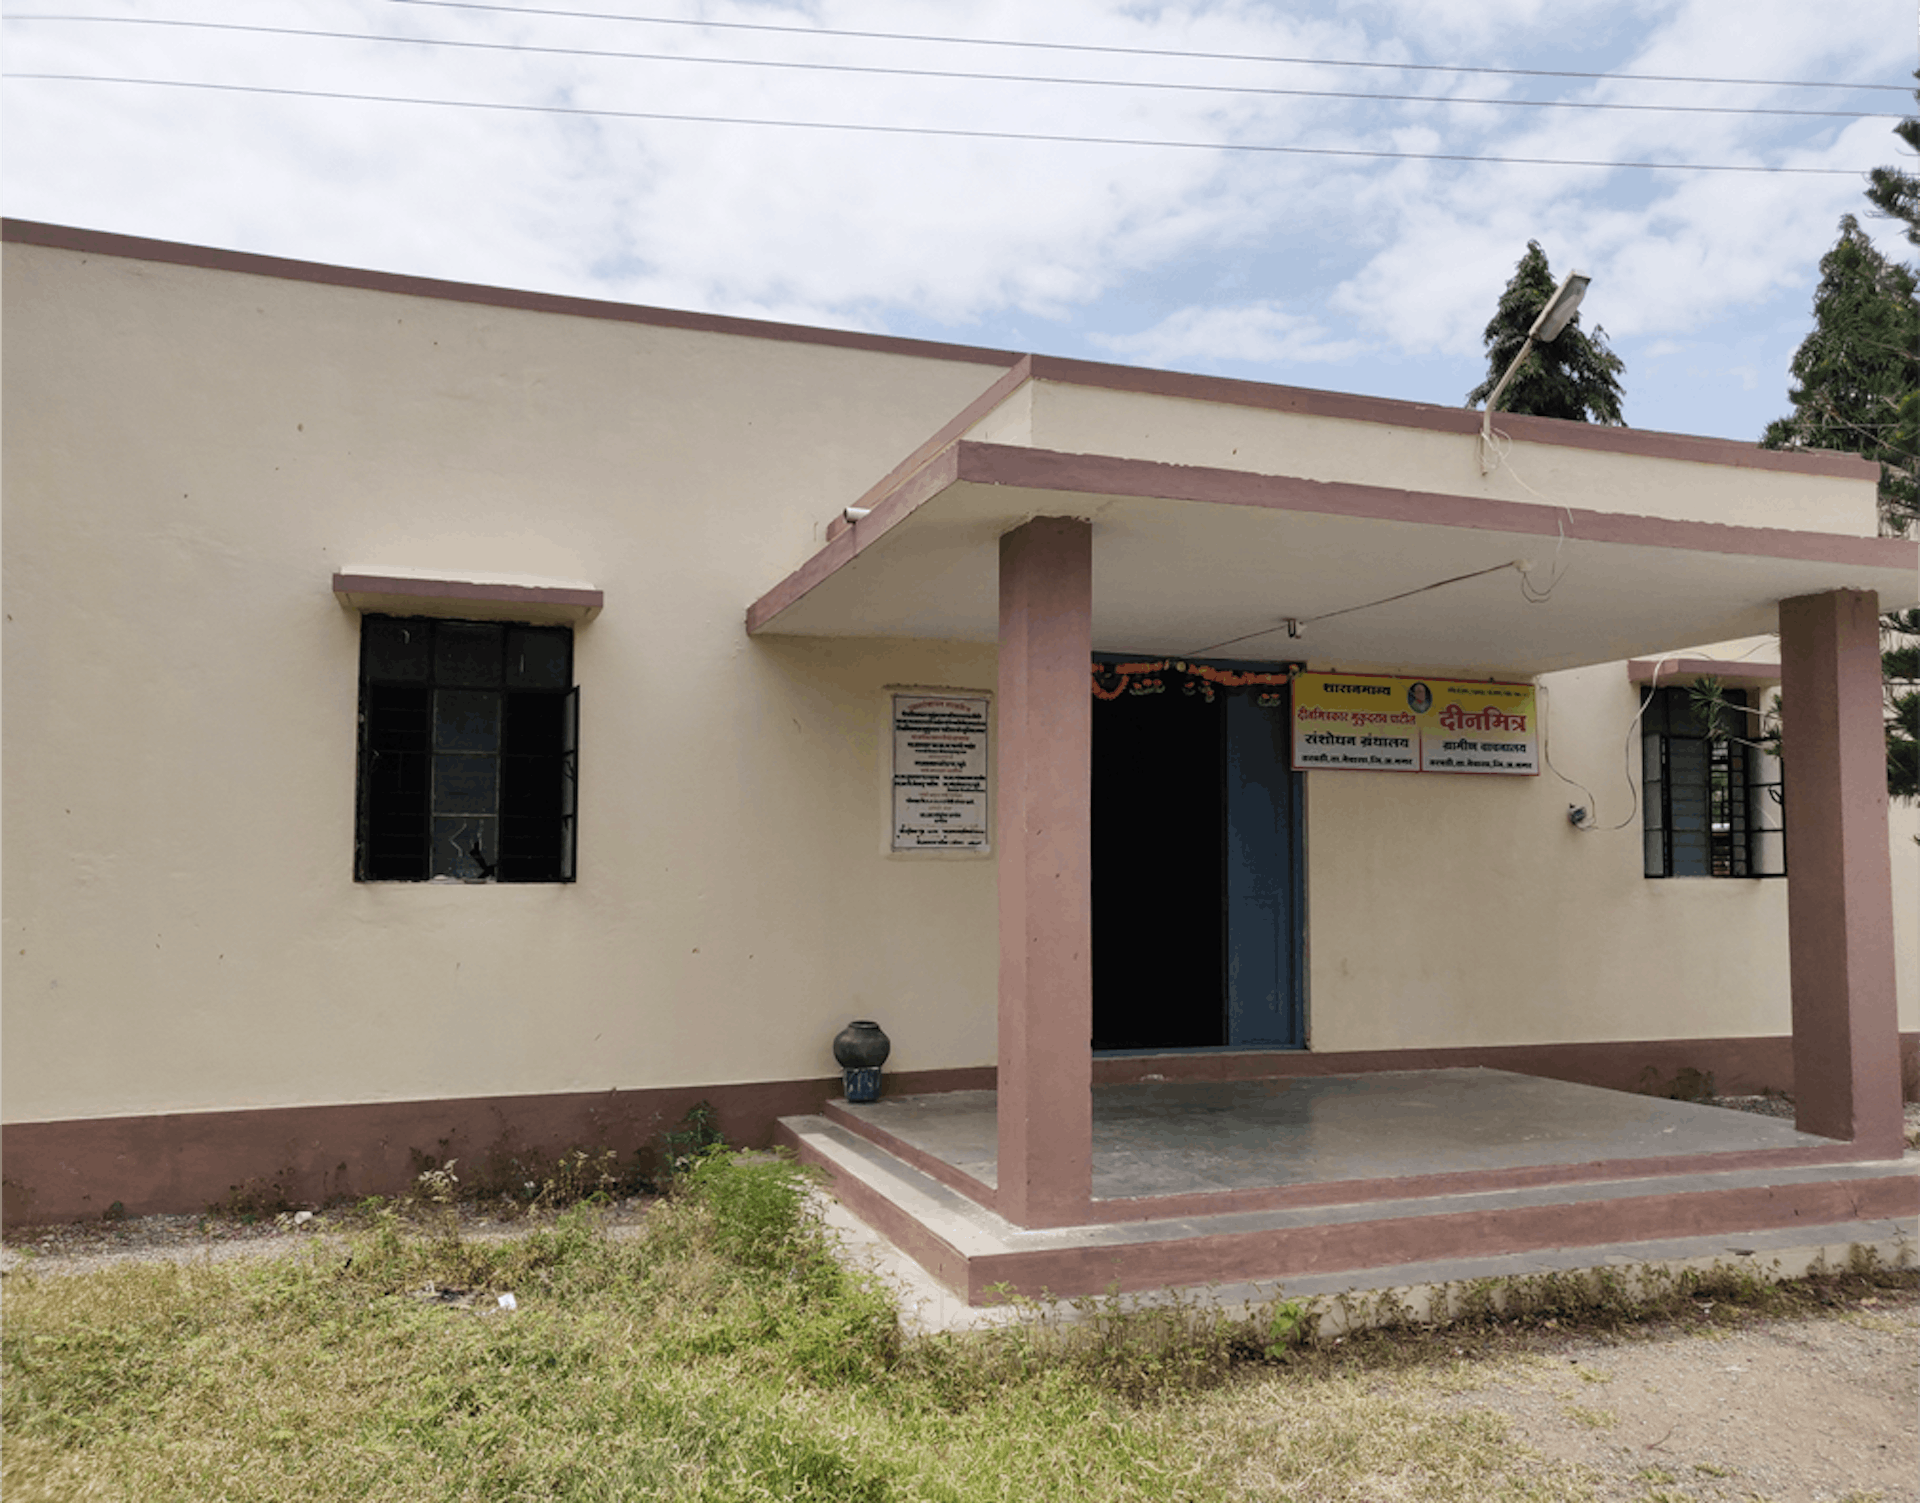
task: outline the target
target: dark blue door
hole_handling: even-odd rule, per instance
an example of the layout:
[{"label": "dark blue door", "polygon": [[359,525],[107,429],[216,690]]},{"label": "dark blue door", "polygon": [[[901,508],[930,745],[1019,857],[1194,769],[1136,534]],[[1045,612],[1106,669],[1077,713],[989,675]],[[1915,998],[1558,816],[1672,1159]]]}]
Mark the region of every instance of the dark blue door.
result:
[{"label": "dark blue door", "polygon": [[1285,704],[1262,706],[1254,694],[1240,693],[1226,698],[1225,822],[1226,994],[1227,1043],[1231,1047],[1305,1047],[1301,939],[1305,920],[1300,836],[1301,776],[1290,769],[1289,717]]}]

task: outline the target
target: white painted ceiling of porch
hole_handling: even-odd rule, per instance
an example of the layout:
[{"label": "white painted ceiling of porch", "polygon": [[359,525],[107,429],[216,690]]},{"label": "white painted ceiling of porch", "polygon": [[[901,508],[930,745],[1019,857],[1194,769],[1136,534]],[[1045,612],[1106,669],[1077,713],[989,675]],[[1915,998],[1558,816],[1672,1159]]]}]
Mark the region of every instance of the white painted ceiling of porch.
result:
[{"label": "white painted ceiling of porch", "polygon": [[[1566,539],[1558,554],[1561,577],[1547,602],[1529,603],[1512,568],[1383,604],[1368,603],[1523,558],[1535,562],[1535,583],[1545,584],[1555,564],[1555,538],[1528,533],[1150,497],[1104,495],[959,481],[928,498],[759,629],[774,634],[997,640],[998,538],[1032,516],[1090,516],[1094,540],[1093,647],[1098,651],[1255,660],[1307,660],[1318,666],[1515,677],[1660,653],[1775,630],[1779,599],[1845,588],[1877,590],[1885,608],[1920,601],[1920,569]],[[1356,608],[1369,608],[1306,625],[1299,640],[1288,639],[1282,622]]]}]

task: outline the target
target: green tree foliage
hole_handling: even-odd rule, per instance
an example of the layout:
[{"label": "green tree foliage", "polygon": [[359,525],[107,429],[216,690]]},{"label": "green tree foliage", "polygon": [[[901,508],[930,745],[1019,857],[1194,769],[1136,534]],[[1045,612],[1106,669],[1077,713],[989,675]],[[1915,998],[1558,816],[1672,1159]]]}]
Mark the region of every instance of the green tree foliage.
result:
[{"label": "green tree foliage", "polygon": [[1883,640],[1889,644],[1881,655],[1887,696],[1887,750],[1889,794],[1897,798],[1920,799],[1920,609],[1912,609],[1883,616]]},{"label": "green tree foliage", "polygon": [[[1890,614],[1883,619],[1887,645],[1882,658],[1888,698],[1888,770],[1890,794],[1911,799],[1920,797],[1920,608]],[[1920,248],[1920,174],[1894,166],[1873,169],[1867,196],[1881,215],[1903,221],[1908,242]],[[1894,442],[1895,450],[1908,456],[1909,474],[1913,473],[1913,456],[1920,453],[1920,387],[1914,387],[1900,399]],[[1909,117],[1895,125],[1894,134],[1909,150],[1920,156],[1920,118]]]},{"label": "green tree foliage", "polygon": [[[1881,216],[1903,221],[1910,244],[1920,247],[1920,175],[1898,167],[1879,167],[1870,171],[1867,197]],[[1894,126],[1894,134],[1911,151],[1920,156],[1920,118],[1906,118]],[[1920,90],[1916,90],[1916,99],[1920,102]]]},{"label": "green tree foliage", "polygon": [[[1502,411],[1623,426],[1620,378],[1625,363],[1609,348],[1604,330],[1596,325],[1590,336],[1582,330],[1578,313],[1553,343],[1536,345],[1502,397]],[[1487,400],[1522,347],[1528,331],[1553,294],[1555,283],[1546,255],[1537,241],[1530,241],[1484,332],[1489,376],[1467,396],[1467,406],[1477,406]]]},{"label": "green tree foliage", "polygon": [[1814,302],[1815,325],[1791,362],[1793,413],[1768,425],[1762,445],[1777,449],[1835,449],[1858,453],[1881,464],[1880,509],[1883,531],[1902,535],[1916,517],[1917,463],[1912,447],[1902,445],[1901,407],[1920,390],[1920,304],[1914,272],[1880,254],[1852,214],[1841,219],[1839,240],[1823,260]]},{"label": "green tree foliage", "polygon": [[[1823,260],[1814,304],[1815,326],[1792,363],[1794,413],[1769,425],[1762,443],[1773,448],[1828,448],[1857,452],[1880,464],[1879,502],[1882,532],[1905,536],[1920,518],[1920,298],[1916,267],[1897,264],[1879,253],[1851,215],[1842,218],[1840,240]],[[1882,616],[1888,789],[1897,798],[1920,799],[1920,610],[1904,610]],[[1879,214],[1903,222],[1908,243],[1920,248],[1920,176],[1902,167],[1880,167],[1871,172],[1866,196]],[[1920,152],[1920,117],[1898,122],[1894,134],[1906,147]]]}]

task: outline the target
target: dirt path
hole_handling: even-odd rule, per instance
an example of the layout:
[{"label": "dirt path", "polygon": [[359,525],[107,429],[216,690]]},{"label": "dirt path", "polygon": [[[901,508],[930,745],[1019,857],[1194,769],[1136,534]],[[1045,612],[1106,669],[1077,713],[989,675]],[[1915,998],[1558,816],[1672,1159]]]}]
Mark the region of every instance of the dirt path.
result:
[{"label": "dirt path", "polygon": [[[163,1215],[32,1228],[9,1234],[0,1248],[0,1277],[27,1270],[45,1278],[87,1273],[131,1261],[214,1262],[284,1255],[320,1241],[340,1241],[367,1223],[324,1213],[288,1213],[251,1222],[202,1214]],[[497,1219],[460,1206],[457,1213],[462,1239],[494,1240],[521,1235],[545,1222],[531,1219]],[[612,1237],[628,1236],[642,1223],[651,1196],[620,1201],[606,1208],[602,1224]]]},{"label": "dirt path", "polygon": [[1731,1330],[1657,1330],[1622,1340],[1568,1339],[1561,1350],[1503,1373],[1491,1386],[1458,1397],[1454,1407],[1493,1409],[1509,1417],[1514,1436],[1541,1452],[1591,1468],[1602,1480],[1602,1498],[1657,1503],[1681,1499],[1815,1503],[1870,1498],[1889,1503],[1920,1501],[1920,1295],[1890,1292],[1814,1318],[1754,1320]]}]

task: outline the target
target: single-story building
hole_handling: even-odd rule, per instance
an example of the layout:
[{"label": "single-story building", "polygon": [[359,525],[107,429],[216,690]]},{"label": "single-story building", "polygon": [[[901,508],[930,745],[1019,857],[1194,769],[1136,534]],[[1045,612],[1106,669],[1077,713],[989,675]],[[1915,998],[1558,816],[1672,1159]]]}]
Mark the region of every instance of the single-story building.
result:
[{"label": "single-story building", "polygon": [[[827,1124],[1017,1230],[1142,1223],[1428,1192],[1501,1194],[1715,1172],[1723,1225],[1912,1212],[1920,1198],[1897,1164],[1920,1027],[1920,821],[1884,794],[1876,612],[1920,602],[1920,543],[1875,536],[1875,468],[1853,457],[1503,415],[1494,447],[1459,409],[423,280],[14,221],[5,225],[5,1194],[9,1221],[198,1208],[255,1185],[307,1202],[402,1189],[422,1161],[579,1146],[639,1149],[705,1099],[736,1141],[785,1140],[828,1162],[817,1118],[840,1089],[831,1041],[850,1018],[877,1019],[893,1042],[882,1101]],[[1780,1136],[1669,1156],[1659,1145],[1528,1156],[1493,1147],[1301,1183],[1263,1169],[1127,1181],[1098,1123],[1172,1109],[1204,1159],[1205,1083],[1298,1130],[1355,1102],[1429,1148],[1474,1107],[1418,1117],[1450,1091],[1564,1082],[1633,1108],[1711,1077],[1720,1091],[1792,1090],[1800,1115]],[[912,1126],[967,1107],[972,1158]],[[1122,1276],[1143,1283],[1188,1266],[1144,1256]],[[1286,1271],[1270,1236],[1247,1269]],[[1765,734],[1779,697],[1785,757]]]}]

